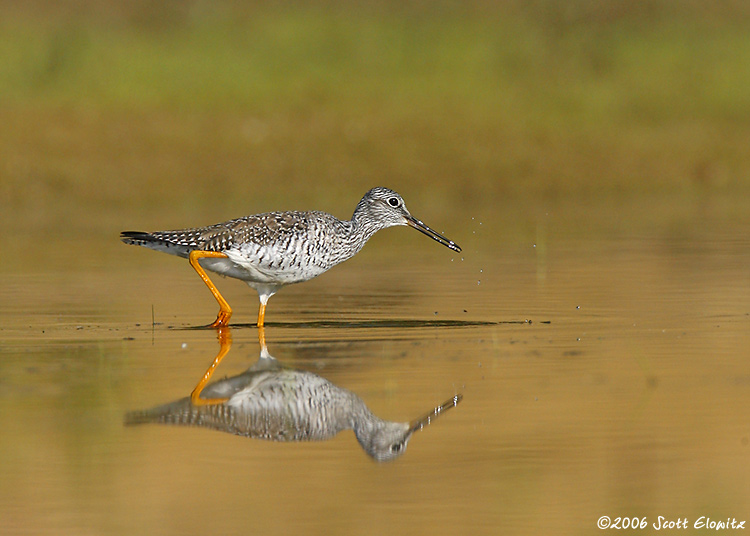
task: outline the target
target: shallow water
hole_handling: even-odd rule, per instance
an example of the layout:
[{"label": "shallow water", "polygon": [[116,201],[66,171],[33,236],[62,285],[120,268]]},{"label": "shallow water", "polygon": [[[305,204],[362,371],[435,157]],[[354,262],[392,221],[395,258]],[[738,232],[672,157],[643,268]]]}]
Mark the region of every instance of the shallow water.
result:
[{"label": "shallow water", "polygon": [[[409,421],[458,393],[463,401],[410,439],[407,451],[395,461],[379,464],[366,455],[350,430],[322,442],[269,442],[206,429],[156,424],[124,426],[124,414],[187,397],[220,348],[214,329],[192,329],[213,320],[217,305],[184,260],[114,244],[106,259],[87,268],[54,266],[28,273],[7,273],[3,280],[0,344],[0,532],[39,534],[327,533],[358,534],[409,533],[413,534],[594,533],[600,516],[646,517],[650,527],[661,515],[669,519],[750,519],[750,429],[746,415],[750,394],[750,242],[745,226],[717,232],[693,232],[666,239],[659,233],[620,235],[611,239],[580,236],[501,249],[488,238],[465,242],[463,256],[418,239],[399,249],[396,235],[380,238],[349,262],[311,282],[284,289],[269,302],[265,334],[269,351],[285,366],[311,372],[359,396],[374,414],[389,421]],[[218,369],[216,378],[240,374],[258,360],[257,301],[252,291],[237,281],[217,280],[233,308],[232,347]]]}]

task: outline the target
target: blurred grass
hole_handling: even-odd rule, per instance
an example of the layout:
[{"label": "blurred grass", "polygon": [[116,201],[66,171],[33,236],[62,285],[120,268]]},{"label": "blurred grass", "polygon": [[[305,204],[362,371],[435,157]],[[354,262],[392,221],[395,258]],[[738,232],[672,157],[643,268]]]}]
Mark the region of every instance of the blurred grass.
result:
[{"label": "blurred grass", "polygon": [[750,5],[743,2],[608,1],[453,2],[415,3],[364,2],[268,3],[139,0],[132,2],[0,2],[0,205],[0,222],[12,235],[111,232],[125,226],[197,225],[242,214],[277,208],[320,208],[344,217],[367,188],[380,183],[399,189],[426,220],[450,211],[494,214],[506,209],[513,219],[555,202],[589,203],[626,198],[695,199],[718,195],[739,199],[750,191]]}]

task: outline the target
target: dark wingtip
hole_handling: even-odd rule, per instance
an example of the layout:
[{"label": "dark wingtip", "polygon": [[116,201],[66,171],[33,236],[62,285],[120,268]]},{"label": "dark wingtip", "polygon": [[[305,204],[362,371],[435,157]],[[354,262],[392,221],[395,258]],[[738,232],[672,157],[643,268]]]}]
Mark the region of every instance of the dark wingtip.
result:
[{"label": "dark wingtip", "polygon": [[126,426],[131,426],[135,425],[148,423],[152,421],[153,419],[147,412],[143,411],[133,411],[125,414],[123,418],[123,424]]},{"label": "dark wingtip", "polygon": [[150,233],[139,231],[122,231],[120,234],[120,238],[124,243],[128,244],[132,244],[135,242],[146,242],[150,241],[154,238]]}]

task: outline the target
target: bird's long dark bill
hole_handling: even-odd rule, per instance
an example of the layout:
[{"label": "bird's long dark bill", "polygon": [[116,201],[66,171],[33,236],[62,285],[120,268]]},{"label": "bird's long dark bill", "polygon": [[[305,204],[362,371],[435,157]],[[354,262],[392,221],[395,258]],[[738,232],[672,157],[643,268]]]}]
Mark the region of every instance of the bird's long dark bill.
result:
[{"label": "bird's long dark bill", "polygon": [[412,217],[407,217],[406,220],[408,225],[426,235],[445,246],[457,252],[461,252],[461,248],[454,242],[446,238],[433,230],[420,221]]},{"label": "bird's long dark bill", "polygon": [[455,406],[461,401],[463,397],[460,393],[456,395],[425,415],[411,422],[408,433],[410,435],[417,431],[421,430],[444,412]]}]

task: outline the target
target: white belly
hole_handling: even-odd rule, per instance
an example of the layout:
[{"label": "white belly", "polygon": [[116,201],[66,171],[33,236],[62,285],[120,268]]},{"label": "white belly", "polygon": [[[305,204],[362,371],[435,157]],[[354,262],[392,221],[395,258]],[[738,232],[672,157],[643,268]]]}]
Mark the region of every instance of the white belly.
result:
[{"label": "white belly", "polygon": [[244,245],[242,249],[235,249],[224,251],[228,258],[203,258],[200,262],[203,267],[214,272],[251,283],[267,284],[280,286],[309,280],[325,272],[330,267],[323,260],[311,259],[302,253],[292,254],[286,253],[282,255],[270,248],[252,244]]}]

